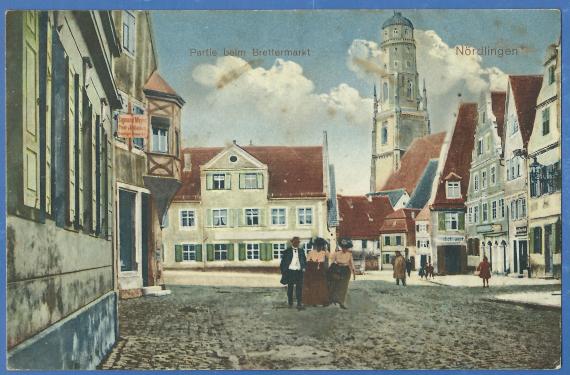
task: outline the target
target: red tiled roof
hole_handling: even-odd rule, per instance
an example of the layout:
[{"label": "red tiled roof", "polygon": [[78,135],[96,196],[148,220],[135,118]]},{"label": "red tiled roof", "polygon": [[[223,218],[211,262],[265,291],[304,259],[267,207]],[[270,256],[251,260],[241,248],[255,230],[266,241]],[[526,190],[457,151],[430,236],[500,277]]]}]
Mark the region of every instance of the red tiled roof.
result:
[{"label": "red tiled roof", "polygon": [[[470,177],[469,173],[474,145],[474,134],[477,123],[477,103],[462,103],[460,106],[445,162],[443,170],[440,176],[435,199],[432,205],[433,208],[464,208],[464,204],[467,193]],[[447,199],[446,194],[446,182],[445,177],[453,176],[454,181],[458,175],[461,179],[461,198],[455,199]]]},{"label": "red tiled roof", "polygon": [[[323,182],[323,157],[322,146],[300,147],[260,146],[240,147],[262,163],[268,166],[269,181],[268,186],[268,198],[309,197],[325,197]],[[182,154],[190,153],[191,163],[191,172],[182,172],[182,185],[173,199],[179,201],[192,200],[200,200],[201,187],[200,182],[200,166],[204,165],[225,148],[220,147],[212,147],[210,148],[187,148],[182,150]],[[184,169],[184,155],[182,161],[182,169]]]},{"label": "red tiled roof", "polygon": [[535,107],[537,98],[541,88],[543,79],[542,75],[525,75],[523,76],[509,76],[510,85],[513,93],[518,120],[524,147],[525,149],[532,133],[536,111]]},{"label": "red tiled roof", "polygon": [[416,218],[420,211],[419,209],[399,209],[386,217],[382,226],[379,233],[407,233],[407,245],[415,245],[415,222]]},{"label": "red tiled roof", "polygon": [[359,196],[338,196],[339,222],[337,229],[337,238],[348,237],[354,239],[368,239],[373,240],[379,238],[379,231],[386,216],[394,211],[387,196],[375,196],[371,197]]},{"label": "red tiled roof", "polygon": [[506,97],[506,92],[500,91],[491,91],[491,105],[493,113],[495,116],[497,124],[497,131],[498,137],[502,139],[503,135],[504,123],[505,103]]},{"label": "red tiled roof", "polygon": [[159,73],[155,70],[150,77],[144,86],[144,89],[156,91],[178,96],[174,89],[165,81]]},{"label": "red tiled roof", "polygon": [[410,196],[416,187],[430,159],[439,159],[441,149],[447,132],[441,132],[415,139],[403,156],[401,160],[400,168],[391,174],[381,191],[404,188]]}]

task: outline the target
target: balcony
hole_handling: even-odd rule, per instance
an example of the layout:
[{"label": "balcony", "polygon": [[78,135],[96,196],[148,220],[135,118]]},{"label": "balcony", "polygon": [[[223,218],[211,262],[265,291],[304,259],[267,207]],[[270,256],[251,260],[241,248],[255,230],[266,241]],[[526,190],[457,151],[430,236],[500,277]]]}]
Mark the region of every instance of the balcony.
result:
[{"label": "balcony", "polygon": [[179,181],[181,174],[181,163],[179,159],[173,155],[166,154],[153,152],[147,152],[147,174],[148,176],[169,178],[173,178]]}]

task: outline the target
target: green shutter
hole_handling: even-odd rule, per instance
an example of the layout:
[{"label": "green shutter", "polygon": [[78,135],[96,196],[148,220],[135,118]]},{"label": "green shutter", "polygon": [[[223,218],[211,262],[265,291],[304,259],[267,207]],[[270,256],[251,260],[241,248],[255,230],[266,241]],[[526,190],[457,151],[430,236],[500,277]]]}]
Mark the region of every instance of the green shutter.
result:
[{"label": "green shutter", "polygon": [[183,258],[182,253],[183,246],[181,245],[175,245],[175,262],[181,262]]},{"label": "green shutter", "polygon": [[535,228],[529,228],[528,232],[529,234],[529,253],[535,253],[534,245],[535,235]]},{"label": "green shutter", "polygon": [[264,208],[260,208],[259,211],[259,225],[262,226],[266,226],[266,209]]},{"label": "green shutter", "polygon": [[214,261],[214,245],[212,244],[208,244],[206,245],[207,253],[207,261]]},{"label": "green shutter", "polygon": [[272,260],[271,251],[271,244],[269,243],[262,243],[261,246],[263,247],[265,256],[265,261],[269,261]]},{"label": "green shutter", "polygon": [[260,251],[260,260],[265,261],[266,259],[265,248],[265,244],[263,243],[259,243]]},{"label": "green shutter", "polygon": [[200,244],[196,245],[195,244],[196,257],[196,261],[202,261],[202,245]]},{"label": "green shutter", "polygon": [[463,213],[459,213],[458,216],[458,229],[460,230],[464,230],[465,228],[465,214]]},{"label": "green shutter", "polygon": [[445,213],[439,212],[438,215],[438,230],[443,231],[445,231]]},{"label": "green shutter", "polygon": [[213,188],[213,175],[211,174],[207,174],[206,177],[206,186],[207,190],[212,190]]},{"label": "green shutter", "polygon": [[229,243],[228,246],[227,259],[233,261],[234,259],[234,245],[233,243]]},{"label": "green shutter", "polygon": [[263,189],[264,185],[263,184],[263,174],[261,173],[257,173],[257,188],[259,189]]},{"label": "green shutter", "polygon": [[246,247],[245,243],[239,243],[239,252],[238,257],[240,261],[242,261],[246,260]]}]

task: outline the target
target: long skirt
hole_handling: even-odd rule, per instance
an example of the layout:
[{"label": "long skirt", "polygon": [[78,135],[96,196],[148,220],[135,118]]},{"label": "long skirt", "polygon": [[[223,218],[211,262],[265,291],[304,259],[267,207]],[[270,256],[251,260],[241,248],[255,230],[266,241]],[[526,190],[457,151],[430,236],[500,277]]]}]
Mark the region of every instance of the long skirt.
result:
[{"label": "long skirt", "polygon": [[345,303],[346,296],[351,275],[351,273],[348,267],[341,267],[346,269],[341,274],[335,277],[335,276],[330,275],[328,281],[329,281],[330,301],[332,303],[336,302],[341,304]]},{"label": "long skirt", "polygon": [[304,275],[303,292],[303,304],[310,305],[323,305],[329,303],[329,295],[328,291],[325,264],[309,261],[307,264],[307,268]]}]

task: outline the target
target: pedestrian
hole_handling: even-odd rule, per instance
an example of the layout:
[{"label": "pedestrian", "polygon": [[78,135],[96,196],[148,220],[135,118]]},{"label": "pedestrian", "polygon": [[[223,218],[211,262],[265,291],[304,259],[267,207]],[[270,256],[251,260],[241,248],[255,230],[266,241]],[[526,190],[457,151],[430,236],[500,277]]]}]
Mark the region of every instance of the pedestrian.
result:
[{"label": "pedestrian", "polygon": [[330,266],[327,273],[329,284],[329,303],[339,304],[342,309],[346,309],[345,303],[351,272],[355,280],[355,270],[353,256],[350,250],[353,246],[351,239],[342,238],[340,242],[341,250],[333,253],[330,258]]},{"label": "pedestrian", "polygon": [[280,264],[280,268],[282,276],[281,281],[282,284],[287,285],[287,290],[288,304],[290,308],[293,307],[293,291],[295,288],[295,293],[298,310],[304,310],[304,307],[302,303],[303,275],[306,268],[306,256],[303,249],[299,248],[300,242],[299,237],[293,237],[291,240],[291,246],[284,251]]},{"label": "pedestrian", "polygon": [[317,237],[313,243],[313,249],[307,253],[307,268],[304,276],[303,291],[302,293],[304,305],[328,305],[329,301],[329,293],[327,283],[327,260],[330,256],[330,254],[327,250],[327,243],[323,238]]},{"label": "pedestrian", "polygon": [[396,285],[399,285],[400,280],[402,281],[402,285],[406,287],[406,261],[404,257],[402,255],[400,251],[395,251],[396,256],[394,260],[394,265],[393,276],[396,280]]},{"label": "pedestrian", "polygon": [[410,258],[409,257],[406,261],[406,269],[407,275],[409,278],[411,273],[412,267],[412,262]]},{"label": "pedestrian", "polygon": [[482,261],[478,264],[477,270],[479,273],[479,277],[482,278],[483,282],[483,287],[489,287],[489,279],[491,278],[490,267],[487,256],[484,256]]},{"label": "pedestrian", "polygon": [[427,281],[427,272],[426,267],[425,265],[421,265],[420,268],[419,273],[420,279],[423,279],[425,275]]},{"label": "pedestrian", "polygon": [[427,281],[428,277],[431,277],[433,280],[434,276],[434,268],[430,261],[427,266],[426,279]]}]

